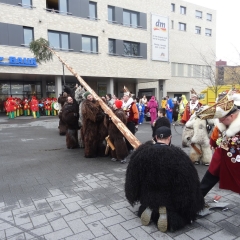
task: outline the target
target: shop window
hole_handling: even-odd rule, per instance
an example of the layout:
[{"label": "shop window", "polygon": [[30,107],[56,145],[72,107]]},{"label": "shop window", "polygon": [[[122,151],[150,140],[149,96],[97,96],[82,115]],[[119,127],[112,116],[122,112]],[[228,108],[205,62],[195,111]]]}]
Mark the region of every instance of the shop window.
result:
[{"label": "shop window", "polygon": [[139,20],[138,13],[136,12],[131,11],[127,10],[123,10],[123,25],[128,26],[134,27],[138,27],[139,25]]},{"label": "shop window", "polygon": [[23,27],[24,37],[24,46],[29,46],[30,42],[32,42],[34,38],[33,33],[33,28],[25,27]]},{"label": "shop window", "polygon": [[98,48],[97,43],[98,45],[98,41],[97,37],[87,36],[82,36],[82,50],[80,51],[84,52],[93,53],[98,53]]},{"label": "shop window", "polygon": [[67,14],[68,12],[68,0],[46,0],[46,4],[47,10],[53,12],[63,14]]},{"label": "shop window", "polygon": [[23,84],[21,83],[22,84],[16,83],[11,83],[11,95],[22,95],[23,93]]},{"label": "shop window", "polygon": [[67,33],[51,31],[48,31],[48,39],[50,46],[54,48],[54,49],[65,50],[69,50],[69,34]]},{"label": "shop window", "polygon": [[139,43],[125,41],[123,42],[124,48],[124,55],[127,56],[139,56]]},{"label": "shop window", "polygon": [[55,81],[50,81],[52,80],[46,82],[46,91],[47,97],[54,97],[55,95]]},{"label": "shop window", "polygon": [[0,95],[6,95],[6,96],[10,95],[10,83],[6,83],[2,82],[0,84]]},{"label": "shop window", "polygon": [[89,18],[92,19],[96,20],[97,18],[97,6],[96,2],[89,2]]},{"label": "shop window", "polygon": [[108,40],[109,54],[116,54],[116,40],[114,39],[110,39]]}]

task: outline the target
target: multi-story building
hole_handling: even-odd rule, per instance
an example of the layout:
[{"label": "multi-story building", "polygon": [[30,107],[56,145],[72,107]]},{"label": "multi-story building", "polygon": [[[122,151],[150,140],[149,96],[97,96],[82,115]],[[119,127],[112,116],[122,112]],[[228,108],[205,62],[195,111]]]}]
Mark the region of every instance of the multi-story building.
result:
[{"label": "multi-story building", "polygon": [[240,84],[240,66],[233,66],[227,65],[227,61],[224,61],[220,60],[216,62],[216,80],[217,84],[222,85],[233,85]]},{"label": "multi-story building", "polygon": [[[37,64],[28,46],[32,39],[45,38],[64,60],[79,73],[88,84],[100,95],[111,93],[121,97],[124,84],[131,91],[137,95],[141,96],[145,94],[149,96],[154,95],[159,99],[167,95],[173,97],[182,94],[188,94],[192,86],[197,92],[204,88],[199,80],[203,76],[198,72],[207,71],[207,66],[201,57],[212,61],[211,51],[215,51],[216,33],[215,34],[216,16],[215,11],[180,0],[145,0],[139,1],[129,0],[0,0],[1,13],[0,18],[0,99],[4,100],[9,95],[21,97],[35,95],[42,97],[55,95],[56,97],[62,92],[63,78],[63,66],[55,57],[52,61],[41,64]],[[75,85],[77,81],[66,68],[64,72],[66,83],[70,85]]]}]

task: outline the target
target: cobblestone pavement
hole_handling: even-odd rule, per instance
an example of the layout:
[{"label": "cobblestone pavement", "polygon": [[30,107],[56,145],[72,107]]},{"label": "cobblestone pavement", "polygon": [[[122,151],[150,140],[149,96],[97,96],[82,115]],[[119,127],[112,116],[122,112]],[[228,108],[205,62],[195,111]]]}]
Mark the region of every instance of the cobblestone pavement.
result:
[{"label": "cobblestone pavement", "polygon": [[[217,186],[208,194],[207,201],[209,201],[217,194],[223,197],[219,200],[230,203],[228,211],[214,210],[210,215],[198,219],[192,224],[177,232],[160,233],[154,224],[147,226],[142,226],[140,220],[136,215],[137,207],[132,208],[125,199],[124,188],[125,175],[127,164],[122,164],[110,161],[110,158],[84,159],[83,154],[83,149],[70,150],[66,148],[64,136],[59,136],[57,127],[58,123],[57,117],[42,117],[36,120],[29,117],[24,117],[8,120],[5,116],[0,118],[0,239],[54,239],[79,240],[96,239],[100,240],[123,239],[145,239],[167,239],[186,240],[191,239],[220,240],[240,239],[240,196],[229,191],[219,190]],[[139,130],[136,135],[142,143],[151,138],[151,129],[149,123],[145,123],[139,126]],[[176,129],[178,133],[173,129],[173,144],[180,146],[182,129],[179,125]],[[208,168],[200,164],[197,168],[200,179]]]}]

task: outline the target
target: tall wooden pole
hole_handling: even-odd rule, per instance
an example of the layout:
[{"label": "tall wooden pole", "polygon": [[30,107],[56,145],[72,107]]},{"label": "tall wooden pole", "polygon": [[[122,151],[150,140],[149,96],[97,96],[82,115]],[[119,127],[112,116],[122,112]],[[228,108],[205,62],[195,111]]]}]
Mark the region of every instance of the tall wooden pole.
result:
[{"label": "tall wooden pole", "polygon": [[88,91],[92,94],[92,95],[99,103],[104,112],[110,116],[112,121],[121,132],[124,136],[134,148],[137,148],[141,143],[129,130],[123,122],[118,118],[116,116],[112,111],[95,92],[93,89],[91,89],[89,85],[80,77],[78,73],[63,60],[62,59],[56,52],[51,49],[52,48],[47,47],[54,55],[58,57],[59,61],[66,66],[66,67],[78,80],[81,85]]}]

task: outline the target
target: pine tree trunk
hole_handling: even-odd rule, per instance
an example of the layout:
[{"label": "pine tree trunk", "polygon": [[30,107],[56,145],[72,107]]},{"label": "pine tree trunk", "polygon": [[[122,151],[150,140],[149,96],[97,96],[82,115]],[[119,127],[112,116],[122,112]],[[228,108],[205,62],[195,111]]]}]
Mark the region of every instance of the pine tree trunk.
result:
[{"label": "pine tree trunk", "polygon": [[50,48],[48,48],[52,53],[58,57],[59,61],[63,63],[66,67],[78,80],[81,85],[88,91],[92,94],[92,95],[99,103],[104,112],[110,116],[112,121],[121,132],[124,136],[134,148],[136,148],[141,144],[139,140],[133,135],[122,121],[118,118],[116,116],[112,111],[103,101],[95,92],[95,91],[91,89],[85,81],[81,78],[77,72],[72,68],[64,61],[61,58],[57,53]]}]

